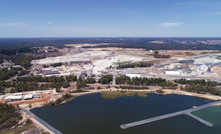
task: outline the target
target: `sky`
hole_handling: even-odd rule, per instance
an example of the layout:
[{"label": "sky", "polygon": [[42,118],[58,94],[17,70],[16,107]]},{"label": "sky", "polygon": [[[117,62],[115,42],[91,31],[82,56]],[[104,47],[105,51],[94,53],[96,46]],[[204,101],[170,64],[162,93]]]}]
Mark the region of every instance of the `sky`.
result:
[{"label": "sky", "polygon": [[0,0],[0,38],[11,37],[11,38],[16,37],[221,37],[221,0]]}]

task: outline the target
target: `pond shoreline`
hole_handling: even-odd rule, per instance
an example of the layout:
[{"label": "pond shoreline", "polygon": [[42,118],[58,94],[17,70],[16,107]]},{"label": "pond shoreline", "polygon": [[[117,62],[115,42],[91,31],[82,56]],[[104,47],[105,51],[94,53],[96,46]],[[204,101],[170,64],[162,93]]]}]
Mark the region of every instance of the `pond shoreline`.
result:
[{"label": "pond shoreline", "polygon": [[[156,93],[157,89],[138,90],[132,90],[120,89],[112,88],[110,89],[92,90],[91,91],[76,93],[69,93],[73,96],[75,96],[75,98],[71,100],[72,102],[76,97],[80,96],[92,94],[101,93],[101,95],[105,93],[107,94],[107,93],[112,97],[106,97],[108,98],[103,97],[103,98],[108,99],[113,99],[124,96],[132,96],[136,95],[142,97],[147,97],[148,94],[152,93]],[[203,98],[211,100],[216,101],[221,99],[221,97],[208,94],[203,94],[193,93],[185,91],[175,90],[166,89],[162,89],[164,93],[162,94],[165,95],[171,94],[184,95],[196,97]],[[32,109],[38,108],[46,106],[48,106],[44,104],[46,103],[37,103],[39,104],[34,104],[31,108],[27,107],[25,108],[30,111]],[[69,102],[71,101],[67,101],[68,102],[63,102],[59,105],[62,105]],[[111,92],[117,96],[111,96]],[[120,93],[116,95],[116,92]],[[43,127],[40,125],[39,125],[39,126]],[[50,130],[49,133],[51,133]],[[44,126],[43,128],[45,129]]]}]

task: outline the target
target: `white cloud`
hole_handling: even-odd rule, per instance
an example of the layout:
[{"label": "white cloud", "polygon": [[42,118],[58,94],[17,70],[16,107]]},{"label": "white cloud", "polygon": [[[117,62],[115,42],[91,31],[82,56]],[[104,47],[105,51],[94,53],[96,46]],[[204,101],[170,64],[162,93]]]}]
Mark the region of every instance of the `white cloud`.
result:
[{"label": "white cloud", "polygon": [[50,21],[46,22],[50,25],[54,23]]},{"label": "white cloud", "polygon": [[178,23],[170,22],[165,22],[161,24],[160,25],[160,26],[165,27],[170,27],[179,26],[184,23],[182,22],[176,22]]}]

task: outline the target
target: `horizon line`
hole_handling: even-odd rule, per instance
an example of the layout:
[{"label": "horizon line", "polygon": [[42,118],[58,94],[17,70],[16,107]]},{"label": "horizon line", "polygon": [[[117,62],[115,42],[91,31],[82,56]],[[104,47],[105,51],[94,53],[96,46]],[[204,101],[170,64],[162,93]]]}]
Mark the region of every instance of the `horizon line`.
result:
[{"label": "horizon line", "polygon": [[211,37],[199,37],[201,36],[197,37],[196,36],[192,37],[185,36],[175,37],[171,37],[173,36],[167,37],[144,37],[140,36],[140,37],[124,36],[125,37],[121,36],[123,37],[0,37],[0,39],[15,39],[30,38],[221,38],[221,36],[219,37],[212,36],[214,37],[210,36]]}]

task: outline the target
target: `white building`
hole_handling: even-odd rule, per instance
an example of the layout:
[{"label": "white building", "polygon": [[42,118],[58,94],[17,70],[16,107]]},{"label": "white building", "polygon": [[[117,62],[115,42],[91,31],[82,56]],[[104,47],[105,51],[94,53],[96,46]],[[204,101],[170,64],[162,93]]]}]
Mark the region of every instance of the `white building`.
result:
[{"label": "white building", "polygon": [[140,78],[141,76],[141,74],[127,74],[125,75],[131,78],[137,77]]},{"label": "white building", "polygon": [[26,100],[33,99],[33,95],[31,94],[26,94],[28,95],[24,95],[24,100]]},{"label": "white building", "polygon": [[43,68],[42,71],[43,74],[46,75],[59,74],[60,74],[59,70],[58,69],[50,68]]},{"label": "white building", "polygon": [[168,75],[181,75],[181,72],[179,71],[165,71],[165,74]]},{"label": "white building", "polygon": [[33,98],[41,98],[44,97],[40,94],[35,94],[34,93]]},{"label": "white building", "polygon": [[4,98],[5,103],[13,101],[18,101],[22,100],[22,96],[8,96]]}]

